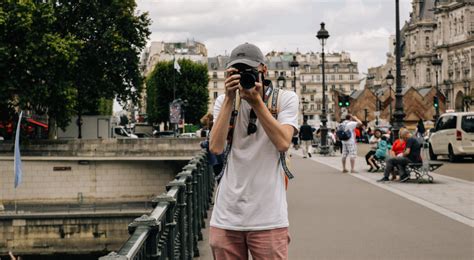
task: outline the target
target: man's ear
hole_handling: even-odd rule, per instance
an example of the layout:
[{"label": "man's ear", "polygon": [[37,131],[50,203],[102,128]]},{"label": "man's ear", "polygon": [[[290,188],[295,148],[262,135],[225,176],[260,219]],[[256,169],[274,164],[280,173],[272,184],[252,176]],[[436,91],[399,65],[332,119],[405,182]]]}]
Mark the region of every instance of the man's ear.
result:
[{"label": "man's ear", "polygon": [[266,74],[268,70],[268,69],[267,65],[263,64],[259,65],[261,66],[263,74],[266,75]]}]

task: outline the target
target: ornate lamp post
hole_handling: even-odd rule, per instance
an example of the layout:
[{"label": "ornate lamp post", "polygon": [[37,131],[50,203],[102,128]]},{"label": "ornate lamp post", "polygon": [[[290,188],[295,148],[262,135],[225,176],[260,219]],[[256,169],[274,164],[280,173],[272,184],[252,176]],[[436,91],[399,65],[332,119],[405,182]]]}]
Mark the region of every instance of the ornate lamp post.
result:
[{"label": "ornate lamp post", "polygon": [[329,36],[328,32],[325,28],[325,22],[321,22],[321,27],[316,36],[320,41],[322,48],[322,84],[323,90],[322,95],[322,109],[321,120],[322,124],[321,129],[321,145],[320,154],[327,154],[329,151],[327,144],[327,136],[328,130],[326,125],[327,121],[326,108],[326,95],[325,72],[325,58],[324,47]]},{"label": "ornate lamp post", "polygon": [[389,98],[390,102],[389,107],[389,118],[390,126],[392,123],[392,93],[392,86],[394,82],[394,78],[391,72],[391,70],[389,70],[389,72],[387,76],[386,77],[386,82],[389,87]]},{"label": "ornate lamp post", "polygon": [[296,68],[300,67],[299,66],[299,64],[297,60],[296,61],[296,57],[294,54],[293,59],[294,60],[289,63],[290,67],[292,67],[293,69],[293,79],[292,86],[295,93],[296,93]]},{"label": "ornate lamp post", "polygon": [[[432,60],[432,65],[435,66],[436,87],[436,98],[438,101],[439,103],[439,85],[438,80],[439,70],[442,64],[442,60],[438,58],[437,54]],[[439,110],[439,105],[435,106],[435,114],[434,121],[436,122],[440,115]]]},{"label": "ornate lamp post", "polygon": [[393,135],[394,139],[399,138],[399,131],[402,126],[403,128],[403,120],[405,116],[403,105],[402,85],[401,78],[401,41],[400,28],[399,5],[399,0],[396,0],[395,4],[396,6],[396,36],[396,93],[395,95],[396,99],[394,117],[393,131]]},{"label": "ornate lamp post", "polygon": [[282,89],[284,88],[286,84],[286,80],[284,76],[283,77],[283,73],[280,73],[280,75],[277,79],[278,86],[281,90]]}]

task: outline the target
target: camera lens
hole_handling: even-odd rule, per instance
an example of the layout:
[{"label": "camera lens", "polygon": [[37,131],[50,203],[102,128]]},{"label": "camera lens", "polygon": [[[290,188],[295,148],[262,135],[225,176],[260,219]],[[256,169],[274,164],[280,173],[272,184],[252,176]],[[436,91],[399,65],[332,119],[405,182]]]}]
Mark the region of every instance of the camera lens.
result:
[{"label": "camera lens", "polygon": [[256,80],[257,80],[256,76],[252,73],[248,72],[243,72],[241,73],[240,84],[241,86],[246,89],[250,89],[254,87],[255,85]]}]

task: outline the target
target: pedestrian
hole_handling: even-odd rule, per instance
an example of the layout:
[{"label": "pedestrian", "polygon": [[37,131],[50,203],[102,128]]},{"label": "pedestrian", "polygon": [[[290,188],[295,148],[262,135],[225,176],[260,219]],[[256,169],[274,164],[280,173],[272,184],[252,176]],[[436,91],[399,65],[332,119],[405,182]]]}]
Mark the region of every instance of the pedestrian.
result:
[{"label": "pedestrian", "polygon": [[307,124],[307,120],[306,117],[303,121],[303,125],[300,126],[299,134],[301,142],[303,153],[303,158],[306,158],[306,154],[310,157],[312,157],[310,149],[311,149],[313,137],[313,130],[311,126]]},{"label": "pedestrian", "polygon": [[418,119],[420,120],[418,121],[416,130],[415,135],[416,138],[423,138],[425,134],[426,130],[425,129],[424,124],[422,119]]},{"label": "pedestrian", "polygon": [[416,138],[412,137],[411,133],[408,130],[404,129],[400,134],[401,139],[405,140],[406,146],[404,151],[401,156],[393,157],[388,159],[386,163],[386,167],[384,171],[384,177],[377,182],[382,182],[389,181],[389,175],[392,170],[396,167],[398,168],[400,177],[400,182],[406,182],[410,177],[409,173],[406,172],[406,166],[410,163],[421,163],[422,161],[420,152],[421,148]]},{"label": "pedestrian", "polygon": [[369,141],[370,149],[366,155],[365,156],[366,162],[368,166],[370,166],[369,170],[367,171],[371,172],[374,169],[372,165],[369,161],[369,158],[375,154],[376,152],[378,143],[381,139],[382,133],[380,129],[375,129],[374,134],[370,139]]},{"label": "pedestrian", "polygon": [[338,137],[342,142],[342,164],[343,168],[342,172],[347,173],[348,171],[346,167],[346,160],[349,155],[350,159],[351,173],[358,173],[355,169],[355,162],[357,155],[357,148],[356,143],[355,128],[361,125],[363,123],[355,116],[350,115],[352,114],[347,114],[344,121],[341,123],[342,127],[345,132],[349,132],[349,138],[345,140],[338,135]]},{"label": "pedestrian", "polygon": [[[215,102],[214,113],[215,122],[210,135],[210,152],[219,154],[226,150],[223,174],[220,181],[210,222],[209,240],[213,256],[216,260],[239,259],[248,259],[249,251],[253,259],[288,259],[289,232],[288,209],[286,197],[286,177],[291,176],[287,170],[282,175],[282,169],[288,169],[282,154],[288,150],[292,138],[298,131],[298,96],[292,91],[273,88],[271,81],[263,79],[268,70],[264,56],[258,47],[252,44],[246,43],[236,47],[231,53],[226,71],[225,94],[218,97]],[[250,87],[247,81],[241,81],[241,72],[252,74],[257,80]],[[278,109],[269,109],[267,104],[273,104],[272,100],[278,101]]]}]

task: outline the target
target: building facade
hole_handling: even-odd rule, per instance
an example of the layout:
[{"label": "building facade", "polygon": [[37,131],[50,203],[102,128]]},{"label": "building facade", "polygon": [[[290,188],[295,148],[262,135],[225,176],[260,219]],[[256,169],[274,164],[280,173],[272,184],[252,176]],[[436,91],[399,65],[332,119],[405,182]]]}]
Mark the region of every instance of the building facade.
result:
[{"label": "building facade", "polygon": [[[313,125],[319,125],[320,121],[319,116],[322,112],[322,62],[320,53],[307,53],[271,52],[266,55],[266,63],[268,67],[267,79],[271,80],[274,86],[278,86],[288,90],[296,91],[300,101],[300,124],[304,117],[308,119],[309,123]],[[325,63],[326,93],[326,104],[329,121],[333,121],[335,117],[334,114],[337,101],[333,97],[332,92],[336,90],[348,95],[359,89],[359,72],[357,62],[353,62],[350,57],[349,53],[343,52],[341,53],[331,53],[326,55]],[[209,79],[209,96],[210,94],[209,111],[211,112],[216,98],[220,95],[224,93],[225,67],[229,57],[227,56],[208,57]],[[299,64],[294,71],[290,64],[293,59],[294,55]],[[284,79],[280,86],[278,80],[280,78]],[[295,85],[292,83],[295,79]]]},{"label": "building facade", "polygon": [[[470,0],[413,0],[411,17],[403,28],[404,38],[403,69],[406,75],[406,87],[412,87],[419,89],[438,86],[439,89],[446,98],[446,109],[458,111],[469,110],[473,93],[474,43],[474,1]],[[435,57],[442,60],[441,66],[436,66],[432,63]]]}]

